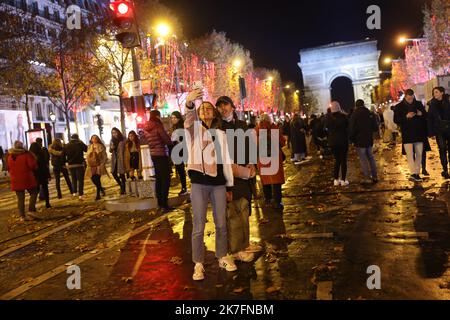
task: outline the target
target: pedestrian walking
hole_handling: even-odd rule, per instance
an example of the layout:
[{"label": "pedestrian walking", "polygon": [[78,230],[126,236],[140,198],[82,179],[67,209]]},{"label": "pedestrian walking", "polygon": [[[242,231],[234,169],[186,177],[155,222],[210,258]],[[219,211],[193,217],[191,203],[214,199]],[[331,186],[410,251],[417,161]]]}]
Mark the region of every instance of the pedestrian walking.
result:
[{"label": "pedestrian walking", "polygon": [[[50,159],[50,155],[48,151],[48,149],[43,146],[43,139],[41,138],[36,138],[35,142],[39,145],[43,154],[43,159],[49,169],[50,163],[49,165]],[[41,187],[40,186],[39,191],[38,199],[42,201],[46,200],[45,190],[46,189]]]},{"label": "pedestrian walking", "polygon": [[49,153],[51,158],[51,162],[53,169],[58,199],[62,199],[62,195],[60,183],[61,173],[65,180],[70,193],[71,195],[73,192],[72,184],[70,180],[68,171],[66,167],[66,156],[62,142],[60,139],[54,139],[53,143],[49,147]]},{"label": "pedestrian walking", "polygon": [[194,267],[193,280],[204,280],[204,269],[203,265],[205,252],[204,239],[204,233],[208,203],[212,204],[215,227],[215,253],[219,263],[219,267],[231,272],[237,270],[233,257],[228,255],[227,231],[227,202],[232,200],[232,187],[234,182],[232,164],[229,154],[226,136],[220,129],[221,119],[220,115],[214,106],[209,102],[203,102],[195,111],[195,101],[203,98],[202,89],[197,89],[189,93],[186,102],[186,117],[184,125],[187,131],[188,159],[187,167],[191,183],[191,200],[193,213],[192,256]]},{"label": "pedestrian walking", "polygon": [[37,160],[38,167],[34,172],[36,179],[38,183],[38,188],[43,195],[43,200],[45,200],[46,208],[51,208],[48,185],[51,178],[50,174],[49,165],[49,159],[48,154],[44,151],[42,147],[38,141],[31,143],[29,151],[34,154]]},{"label": "pedestrian walking", "polygon": [[171,172],[168,151],[168,146],[172,144],[170,137],[165,130],[162,122],[161,121],[161,113],[157,110],[152,110],[150,113],[150,119],[146,124],[144,130],[144,135],[150,149],[151,157],[155,170],[156,180],[155,185],[158,207],[165,212],[173,209],[168,204],[168,197],[170,185],[170,174]]},{"label": "pedestrian walking", "polygon": [[294,156],[294,160],[295,164],[300,164],[304,159],[305,161],[307,151],[306,132],[307,127],[305,122],[298,114],[294,114],[293,118],[291,122],[291,134],[292,152]]},{"label": "pedestrian walking", "polygon": [[383,113],[384,125],[385,129],[384,136],[384,142],[388,143],[390,145],[395,145],[396,143],[398,132],[398,128],[394,121],[394,115],[393,106],[390,106],[386,107]]},{"label": "pedestrian walking", "polygon": [[416,182],[421,182],[420,171],[423,159],[424,146],[424,142],[427,138],[427,129],[426,122],[427,114],[423,104],[415,99],[414,92],[411,88],[405,91],[405,97],[400,103],[395,106],[394,113],[394,122],[400,126],[402,135],[402,141],[407,158],[409,167],[411,173],[410,180]]},{"label": "pedestrian walking", "polygon": [[[171,141],[172,141],[171,156],[172,160],[179,157],[184,158],[183,150],[186,150],[185,146],[186,142],[185,143],[184,128],[184,121],[182,116],[179,111],[174,111],[171,115],[171,120],[172,126],[170,131]],[[181,183],[181,190],[178,195],[181,196],[188,194],[187,188],[186,175],[185,164],[183,160],[182,162],[175,164],[175,168]],[[183,144],[183,147],[180,153],[175,156],[172,152],[173,147],[178,144]]]},{"label": "pedestrian walking", "polygon": [[428,126],[429,136],[436,138],[436,142],[438,146],[440,159],[442,167],[441,175],[446,179],[450,179],[448,168],[448,164],[450,160],[450,96],[445,93],[445,89],[442,87],[435,87],[433,90],[433,98],[429,101],[428,122]]},{"label": "pedestrian walking", "polygon": [[121,132],[118,128],[114,127],[111,131],[111,135],[112,137],[110,143],[109,151],[111,154],[111,172],[113,177],[116,181],[120,188],[120,195],[125,195],[126,193],[125,183],[126,184],[125,172],[126,174],[124,157],[125,147],[125,138]]},{"label": "pedestrian walking", "polygon": [[87,151],[86,157],[87,165],[86,176],[90,177],[92,182],[96,187],[96,201],[101,199],[101,195],[105,196],[105,192],[101,182],[101,175],[108,175],[106,167],[107,157],[106,148],[102,141],[97,135],[93,135],[90,140],[90,144]]},{"label": "pedestrian walking", "polygon": [[71,175],[73,196],[76,197],[78,190],[78,194],[80,201],[84,193],[85,162],[84,157],[84,153],[87,152],[87,147],[79,138],[78,134],[73,134],[70,139],[69,143],[64,146],[64,150],[67,158],[67,167]]},{"label": "pedestrian walking", "polygon": [[[263,191],[266,205],[273,205],[273,209],[283,209],[282,196],[282,186],[285,182],[283,163],[285,159],[285,156],[282,150],[285,144],[285,139],[281,134],[279,129],[276,125],[272,123],[271,118],[266,113],[261,116],[260,122],[256,130],[258,139],[259,151],[260,154],[258,158],[258,168],[262,185],[263,185]],[[275,166],[273,174],[267,174],[262,172],[262,168],[272,168],[272,164]],[[279,141],[271,141],[272,137],[272,131],[278,131],[279,137]],[[261,141],[262,130],[266,130],[267,134],[267,141]],[[264,155],[261,154],[261,150],[265,146],[268,148]],[[276,153],[272,155],[271,152],[272,149],[276,150]],[[272,143],[276,144],[277,148],[272,148]]]},{"label": "pedestrian walking", "polygon": [[[250,262],[254,260],[254,251],[256,248],[250,244],[250,232],[249,217],[251,213],[252,190],[252,186],[255,182],[256,170],[255,163],[251,163],[250,146],[254,146],[256,142],[256,136],[249,130],[246,122],[239,120],[235,110],[235,106],[231,98],[227,96],[222,96],[216,101],[216,106],[222,118],[221,129],[226,132],[227,136],[232,133],[234,137],[233,145],[235,150],[228,149],[233,153],[229,155],[233,163],[233,169],[234,183],[232,191],[232,201],[228,204],[227,217],[229,251],[235,259],[245,262]],[[248,136],[244,137],[244,141],[237,139],[240,133]]]},{"label": "pedestrian walking", "polygon": [[346,186],[350,184],[346,177],[347,175],[347,166],[349,139],[348,128],[349,124],[347,116],[342,111],[340,105],[337,101],[331,101],[330,114],[326,118],[326,126],[328,133],[328,141],[335,159],[334,171],[333,172],[335,186]]},{"label": "pedestrian walking", "polygon": [[131,130],[128,135],[128,138],[125,144],[124,158],[124,162],[125,168],[127,174],[132,180],[136,180],[135,173],[137,173],[138,179],[141,180],[142,178],[142,158],[140,150],[140,141],[138,136],[135,131]]},{"label": "pedestrian walking", "polygon": [[[38,167],[38,165],[35,155],[25,149],[21,141],[15,141],[13,148],[9,149],[7,158],[6,159],[10,176],[11,190],[15,191],[17,199],[19,213],[21,220],[29,220],[33,218],[37,218],[36,214],[36,203],[38,192],[37,188],[38,184],[34,172]],[[29,202],[29,209],[27,215],[25,212],[25,190],[29,193],[30,197]]]},{"label": "pedestrian walking", "polygon": [[356,147],[359,158],[362,171],[364,178],[361,182],[362,184],[377,183],[378,179],[376,164],[373,152],[373,147],[374,139],[373,133],[378,131],[379,129],[375,115],[367,108],[366,108],[363,100],[358,99],[355,104],[356,108],[349,120],[349,134],[350,140]]}]

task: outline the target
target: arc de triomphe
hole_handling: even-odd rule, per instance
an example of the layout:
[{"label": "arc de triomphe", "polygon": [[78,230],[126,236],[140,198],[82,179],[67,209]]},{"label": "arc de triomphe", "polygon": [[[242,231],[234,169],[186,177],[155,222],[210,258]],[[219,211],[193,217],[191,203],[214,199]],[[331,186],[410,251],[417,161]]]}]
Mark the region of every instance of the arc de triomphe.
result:
[{"label": "arc de triomphe", "polygon": [[378,64],[380,52],[377,48],[377,40],[364,40],[366,41],[346,42],[339,42],[318,47],[305,49],[300,51],[300,61],[298,65],[302,70],[305,88],[307,89],[305,93],[315,95],[319,104],[319,112],[325,112],[328,107],[331,100],[331,85],[334,80],[339,77],[347,77],[352,81],[355,99],[363,99],[368,107],[371,105],[371,92],[373,87],[379,84],[379,71]]}]

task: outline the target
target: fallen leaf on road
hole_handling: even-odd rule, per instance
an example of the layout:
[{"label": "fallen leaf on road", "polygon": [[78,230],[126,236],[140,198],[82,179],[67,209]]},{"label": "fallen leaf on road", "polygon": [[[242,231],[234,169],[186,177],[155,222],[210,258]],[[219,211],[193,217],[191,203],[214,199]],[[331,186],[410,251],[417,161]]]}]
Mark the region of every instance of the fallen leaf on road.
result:
[{"label": "fallen leaf on road", "polygon": [[180,265],[184,262],[183,261],[180,257],[172,257],[170,261],[172,263],[176,265]]},{"label": "fallen leaf on road", "polygon": [[221,284],[216,284],[215,286],[216,288],[220,288],[224,286]]},{"label": "fallen leaf on road", "polygon": [[268,288],[267,287],[266,292],[270,294],[271,293],[277,292],[280,291],[281,288],[279,287],[275,287],[273,286]]},{"label": "fallen leaf on road", "polygon": [[347,219],[343,222],[347,224],[353,223],[356,221],[353,219]]},{"label": "fallen leaf on road", "polygon": [[34,279],[31,277],[30,277],[23,279],[21,282],[21,284],[25,284],[30,282]]},{"label": "fallen leaf on road", "polygon": [[235,288],[233,291],[233,293],[242,293],[244,290],[244,288],[240,287],[239,288]]},{"label": "fallen leaf on road", "polygon": [[307,220],[305,223],[305,225],[316,226],[320,225],[318,224],[320,223],[315,222],[317,221],[311,220]]},{"label": "fallen leaf on road", "polygon": [[49,252],[44,255],[46,256],[52,256],[55,254],[53,252]]},{"label": "fallen leaf on road", "polygon": [[334,246],[334,251],[337,252],[343,252],[344,250],[344,246],[336,246],[335,248]]},{"label": "fallen leaf on road", "polygon": [[134,280],[130,277],[122,277],[122,281],[126,283],[132,283],[133,281]]}]

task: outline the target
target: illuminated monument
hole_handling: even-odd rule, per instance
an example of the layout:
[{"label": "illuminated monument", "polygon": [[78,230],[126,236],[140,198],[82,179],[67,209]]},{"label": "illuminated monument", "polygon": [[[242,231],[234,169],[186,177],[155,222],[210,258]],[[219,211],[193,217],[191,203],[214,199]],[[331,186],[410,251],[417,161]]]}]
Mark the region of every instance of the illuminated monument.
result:
[{"label": "illuminated monument", "polygon": [[352,84],[355,99],[363,99],[368,107],[372,103],[371,98],[371,92],[373,87],[379,84],[379,71],[378,64],[380,52],[377,48],[377,40],[365,40],[367,41],[343,42],[334,43],[318,47],[300,50],[300,61],[298,65],[302,71],[305,88],[307,88],[306,95],[311,94],[316,96],[319,104],[319,112],[325,112],[331,100],[331,89],[334,81],[340,77],[348,78]]}]

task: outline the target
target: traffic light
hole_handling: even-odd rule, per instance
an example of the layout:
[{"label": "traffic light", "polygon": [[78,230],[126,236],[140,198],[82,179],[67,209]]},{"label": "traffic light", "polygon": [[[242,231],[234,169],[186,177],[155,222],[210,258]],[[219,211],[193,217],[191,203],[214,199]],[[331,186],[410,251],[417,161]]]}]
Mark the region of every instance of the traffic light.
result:
[{"label": "traffic light", "polygon": [[122,0],[110,3],[110,8],[114,11],[113,18],[113,22],[117,29],[116,39],[120,42],[124,48],[132,48],[137,47],[141,45],[138,26],[136,22],[135,16],[135,12],[134,8],[133,3],[129,1]]},{"label": "traffic light", "polygon": [[99,131],[99,134],[102,135],[103,133],[103,126],[104,122],[100,114],[98,114],[97,117],[97,123]]}]

